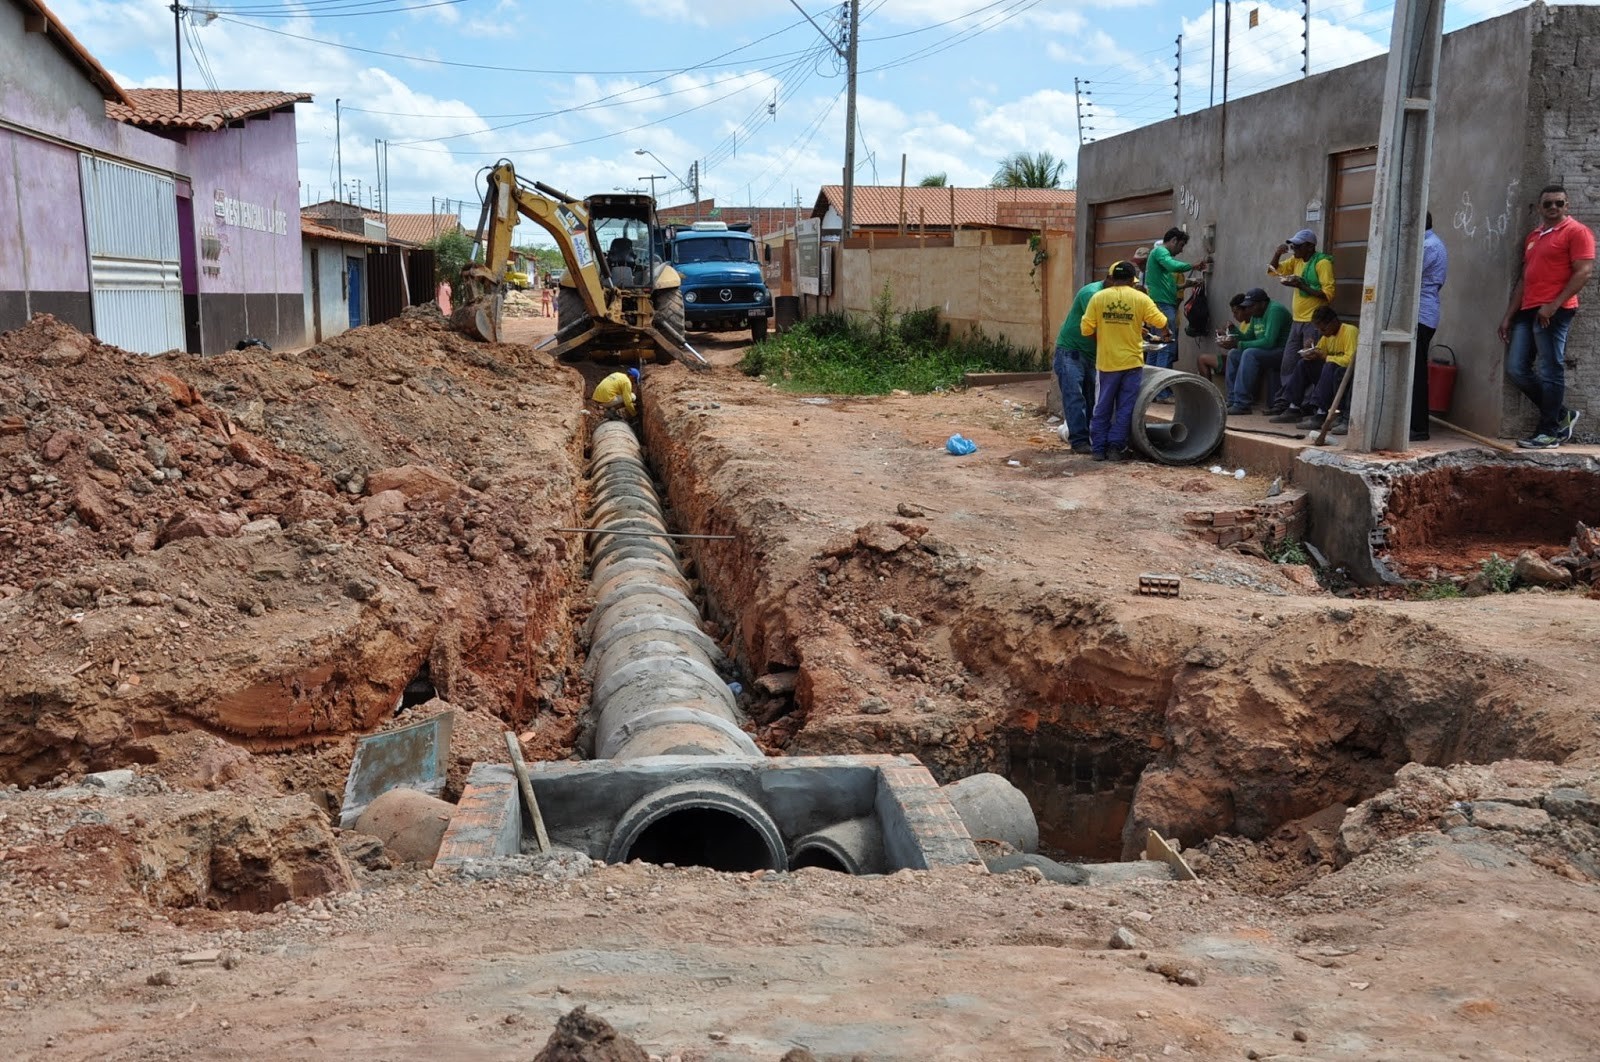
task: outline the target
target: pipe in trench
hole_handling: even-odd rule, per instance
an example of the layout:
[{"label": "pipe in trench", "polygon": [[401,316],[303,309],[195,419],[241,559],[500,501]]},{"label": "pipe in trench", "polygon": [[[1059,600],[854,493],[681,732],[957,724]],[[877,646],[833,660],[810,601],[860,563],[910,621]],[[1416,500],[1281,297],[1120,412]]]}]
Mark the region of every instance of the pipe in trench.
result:
[{"label": "pipe in trench", "polygon": [[[1130,436],[1130,447],[1152,460],[1170,465],[1194,464],[1209,456],[1222,442],[1226,424],[1226,402],[1220,391],[1208,379],[1195,374],[1147,365],[1142,372],[1139,389],[1135,399]],[[1148,409],[1158,394],[1170,390],[1172,397],[1171,421],[1147,420]]]},{"label": "pipe in trench", "polygon": [[[737,701],[718,669],[728,664],[718,645],[702,631],[691,588],[670,539],[604,533],[613,530],[667,533],[669,529],[636,433],[623,421],[605,421],[594,430],[589,472],[592,495],[588,540],[595,605],[585,628],[591,642],[587,661],[596,758],[624,760],[669,756],[761,758],[761,751],[739,725]],[[667,784],[636,801],[617,822],[607,854],[607,862],[648,861],[738,871],[814,866],[854,873],[885,871],[881,825],[869,816],[814,831],[798,840],[791,861],[780,830],[762,805],[734,788],[708,779]],[[989,820],[968,824],[975,835],[1029,837],[1036,848],[1038,828],[1025,798],[1001,776],[983,775],[946,788],[959,815],[979,792]],[[1008,815],[1017,820],[1004,827],[988,821]],[[1015,795],[1008,803],[1000,789]]]}]

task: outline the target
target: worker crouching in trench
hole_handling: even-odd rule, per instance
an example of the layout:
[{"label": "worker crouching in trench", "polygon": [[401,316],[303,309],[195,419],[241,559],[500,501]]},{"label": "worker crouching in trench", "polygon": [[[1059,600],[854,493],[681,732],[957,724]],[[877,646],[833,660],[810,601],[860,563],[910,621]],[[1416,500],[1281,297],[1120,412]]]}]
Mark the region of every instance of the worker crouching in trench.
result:
[{"label": "worker crouching in trench", "polygon": [[623,372],[612,373],[601,380],[591,395],[591,400],[598,408],[598,413],[608,420],[632,419],[637,416],[638,404],[633,385],[640,380],[640,371],[636,368],[630,368]]}]

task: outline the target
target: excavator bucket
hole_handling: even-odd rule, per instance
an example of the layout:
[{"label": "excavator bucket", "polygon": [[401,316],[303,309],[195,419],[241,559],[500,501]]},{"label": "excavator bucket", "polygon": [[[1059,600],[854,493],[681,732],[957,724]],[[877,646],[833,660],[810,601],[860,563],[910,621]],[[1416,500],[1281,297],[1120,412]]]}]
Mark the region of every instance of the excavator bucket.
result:
[{"label": "excavator bucket", "polygon": [[501,340],[502,301],[500,295],[492,295],[458,305],[452,313],[451,324],[454,329],[486,342],[497,343]]}]

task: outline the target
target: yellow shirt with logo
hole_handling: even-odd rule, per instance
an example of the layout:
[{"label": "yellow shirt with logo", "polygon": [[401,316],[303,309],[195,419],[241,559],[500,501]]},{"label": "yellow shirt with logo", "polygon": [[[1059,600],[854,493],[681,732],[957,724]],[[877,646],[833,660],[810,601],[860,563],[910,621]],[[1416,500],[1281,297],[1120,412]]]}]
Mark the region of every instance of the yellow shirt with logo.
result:
[{"label": "yellow shirt with logo", "polygon": [[[1321,295],[1306,291],[1298,287],[1294,289],[1291,308],[1293,321],[1303,323],[1311,321],[1313,313],[1320,307],[1331,303],[1336,290],[1334,272],[1331,258],[1324,256],[1316,259],[1314,273],[1321,290]],[[1302,277],[1308,264],[1291,254],[1279,261],[1275,275],[1282,277]]]},{"label": "yellow shirt with logo", "polygon": [[1348,369],[1355,355],[1358,341],[1358,329],[1355,325],[1344,323],[1335,335],[1319,338],[1315,348],[1323,354],[1327,363],[1340,366]]},{"label": "yellow shirt with logo", "polygon": [[625,371],[608,375],[599,382],[592,395],[593,400],[603,406],[608,406],[620,399],[621,403],[629,416],[633,416],[635,412],[634,396],[631,377]]},{"label": "yellow shirt with logo", "polygon": [[1106,286],[1091,298],[1079,326],[1084,336],[1096,336],[1096,369],[1107,372],[1139,368],[1144,364],[1142,327],[1146,325],[1156,328],[1166,327],[1167,318],[1148,295],[1130,286]]}]

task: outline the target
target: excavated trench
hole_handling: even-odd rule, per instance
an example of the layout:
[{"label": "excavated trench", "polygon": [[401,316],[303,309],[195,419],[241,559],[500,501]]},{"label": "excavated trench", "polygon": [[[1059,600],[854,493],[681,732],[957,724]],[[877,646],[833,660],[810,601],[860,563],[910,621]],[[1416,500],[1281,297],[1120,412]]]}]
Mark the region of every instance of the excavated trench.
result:
[{"label": "excavated trench", "polygon": [[1385,516],[1388,550],[1406,575],[1425,578],[1431,573],[1466,573],[1494,553],[1510,560],[1527,549],[1546,556],[1568,546],[1580,522],[1591,527],[1600,525],[1600,472],[1591,461],[1578,464],[1535,463],[1528,461],[1460,461],[1395,476],[1388,483]]},{"label": "excavated trench", "polygon": [[[744,698],[762,746],[794,755],[912,752],[944,783],[979,772],[999,772],[1027,795],[1038,820],[1043,851],[1079,861],[1136,858],[1148,826],[1191,846],[1219,834],[1264,838],[1285,825],[1374,796],[1407,763],[1485,762],[1512,757],[1561,760],[1577,748],[1580,735],[1545,723],[1503,660],[1449,642],[1428,621],[1378,609],[1293,610],[1266,623],[1226,632],[1181,621],[1125,626],[1112,603],[1087,594],[1019,593],[922,528],[903,523],[862,527],[850,542],[826,548],[801,580],[778,580],[770,557],[784,548],[785,503],[770,496],[727,491],[725,468],[737,455],[704,452],[672,413],[646,410],[646,439],[679,530],[733,537],[691,544],[707,612],[728,633],[723,647],[747,676],[775,678],[773,695]],[[1589,503],[1554,478],[1547,490],[1570,511]]]}]

